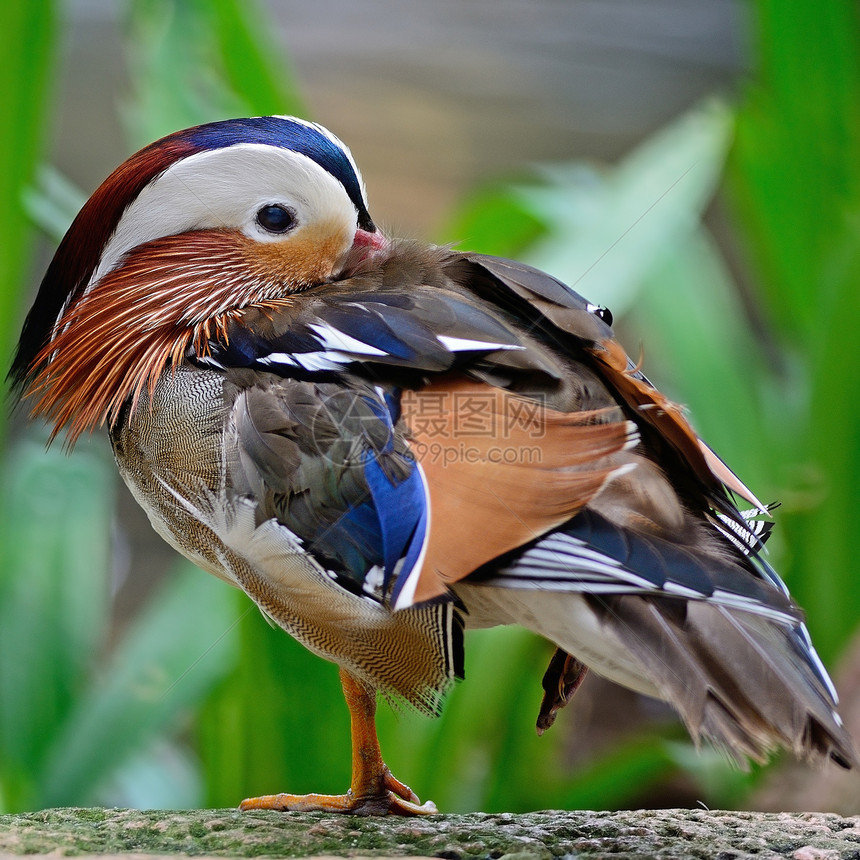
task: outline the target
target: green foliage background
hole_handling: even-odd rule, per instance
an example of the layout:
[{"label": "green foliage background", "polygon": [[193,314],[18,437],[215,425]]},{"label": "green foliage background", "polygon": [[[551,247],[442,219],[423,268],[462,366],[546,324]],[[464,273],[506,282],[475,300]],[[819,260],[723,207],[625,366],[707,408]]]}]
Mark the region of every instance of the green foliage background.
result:
[{"label": "green foliage background", "polygon": [[[849,645],[860,603],[854,564],[860,527],[860,384],[857,328],[860,313],[860,23],[853,2],[755,2],[754,70],[733,103],[709,102],[669,125],[612,167],[559,163],[472,193],[437,240],[468,235],[470,248],[520,258],[551,271],[582,293],[610,306],[629,346],[646,333],[646,370],[675,398],[687,404],[701,432],[764,499],[782,499],[773,558],[810,616],[809,625],[826,661],[832,664]],[[46,453],[39,428],[6,447],[0,497],[0,811],[64,804],[231,805],[246,794],[274,791],[342,791],[349,779],[348,721],[334,670],[264,623],[243,597],[182,563],[128,628],[117,632],[109,622],[114,473],[100,446],[81,443],[69,458],[56,446]],[[547,647],[521,631],[504,630],[468,639],[468,681],[455,691],[438,722],[382,707],[379,730],[391,769],[446,811],[623,806],[682,770],[708,805],[740,805],[760,776],[730,772],[711,756],[695,758],[675,726],[642,728],[572,769],[560,727],[538,740],[532,728]],[[127,61],[133,89],[123,111],[129,151],[179,127],[230,115],[305,112],[289,69],[281,65],[261,8],[239,0],[126,0]],[[0,139],[0,350],[10,357],[23,313],[35,229],[59,238],[83,197],[40,162],[58,61],[58,2],[10,3],[0,33],[1,80],[0,115],[11,119]],[[749,271],[740,289],[702,220],[716,194],[723,200]]]}]

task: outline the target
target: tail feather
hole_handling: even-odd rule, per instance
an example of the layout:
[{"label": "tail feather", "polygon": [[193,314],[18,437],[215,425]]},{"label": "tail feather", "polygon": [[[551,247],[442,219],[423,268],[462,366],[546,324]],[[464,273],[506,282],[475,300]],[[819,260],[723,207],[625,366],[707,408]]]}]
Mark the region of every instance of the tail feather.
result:
[{"label": "tail feather", "polygon": [[701,601],[686,601],[626,595],[588,599],[601,621],[636,655],[645,673],[664,698],[677,708],[695,741],[707,736],[741,765],[749,758],[762,762],[778,747],[788,747],[799,757],[813,760],[828,756],[846,768],[857,764],[857,754],[835,710],[836,703],[805,653],[805,642],[795,627],[760,616]]}]

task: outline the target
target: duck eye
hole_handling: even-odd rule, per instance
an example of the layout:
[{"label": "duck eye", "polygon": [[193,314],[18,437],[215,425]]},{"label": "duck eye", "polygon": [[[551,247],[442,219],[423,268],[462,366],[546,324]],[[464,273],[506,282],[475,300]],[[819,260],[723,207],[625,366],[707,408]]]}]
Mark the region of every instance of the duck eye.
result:
[{"label": "duck eye", "polygon": [[263,206],[257,213],[256,220],[261,227],[268,232],[276,234],[281,234],[286,232],[295,226],[296,220],[294,212],[281,205],[273,205]]}]

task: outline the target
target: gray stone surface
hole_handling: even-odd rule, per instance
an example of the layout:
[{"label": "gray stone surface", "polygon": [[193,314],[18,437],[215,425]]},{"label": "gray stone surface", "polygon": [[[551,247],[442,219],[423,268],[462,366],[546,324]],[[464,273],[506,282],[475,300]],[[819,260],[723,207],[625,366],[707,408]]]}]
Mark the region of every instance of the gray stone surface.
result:
[{"label": "gray stone surface", "polygon": [[675,810],[604,812],[579,811],[571,812],[550,811],[519,815],[503,814],[440,815],[418,819],[354,818],[323,814],[243,813],[231,810],[165,812],[95,809],[57,809],[25,814],[0,816],[0,852],[7,854],[95,855],[188,856],[318,857],[437,857],[452,860],[483,858],[514,860],[605,857],[620,858],[791,858],[795,860],[837,860],[860,857],[860,818],[818,813],[803,814]]}]

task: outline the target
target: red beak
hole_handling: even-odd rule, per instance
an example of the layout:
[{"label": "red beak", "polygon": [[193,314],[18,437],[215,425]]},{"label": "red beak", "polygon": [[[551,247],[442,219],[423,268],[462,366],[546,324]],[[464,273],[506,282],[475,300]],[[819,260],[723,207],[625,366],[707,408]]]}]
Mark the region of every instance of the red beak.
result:
[{"label": "red beak", "polygon": [[387,247],[388,241],[384,235],[378,231],[372,233],[358,228],[355,234],[353,244],[353,249],[362,248],[367,248],[366,257]]}]

